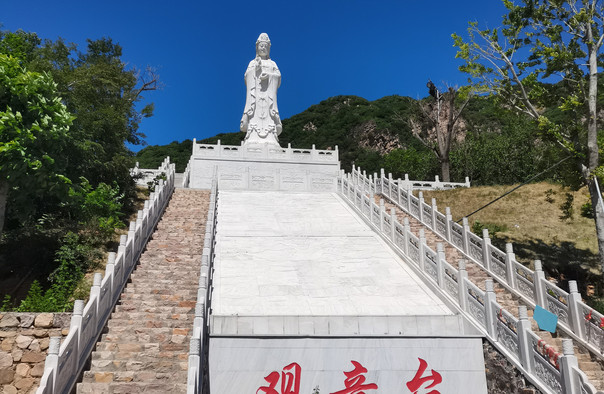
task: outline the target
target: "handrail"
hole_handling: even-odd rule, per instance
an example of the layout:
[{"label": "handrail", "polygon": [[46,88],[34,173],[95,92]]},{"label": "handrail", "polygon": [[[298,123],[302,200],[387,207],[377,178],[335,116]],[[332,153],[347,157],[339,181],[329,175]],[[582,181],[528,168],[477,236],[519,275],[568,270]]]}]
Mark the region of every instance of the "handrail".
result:
[{"label": "handrail", "polygon": [[[569,282],[570,292],[569,297],[564,296],[565,291],[551,282],[546,281],[541,262],[536,260],[534,271],[516,261],[512,243],[506,244],[506,250],[502,251],[491,244],[488,230],[484,228],[482,239],[471,232],[466,218],[462,219],[463,225],[455,223],[447,206],[446,214],[439,212],[434,198],[429,206],[424,201],[422,191],[417,198],[408,190],[402,188],[390,177],[368,178],[358,169],[351,174],[351,179],[358,183],[363,184],[363,188],[375,194],[382,194],[404,211],[435,231],[440,236],[485,271],[506,289],[519,297],[532,308],[538,305],[558,315],[560,329],[587,348],[599,358],[604,360],[604,324],[597,328],[585,320],[589,310],[599,318],[604,317],[582,303],[576,284]],[[418,207],[431,206],[430,215],[425,215],[423,210]],[[561,297],[567,299],[567,304],[555,300]],[[370,187],[365,186],[367,182],[373,182]]]},{"label": "handrail", "polygon": [[204,376],[207,376],[208,346],[209,342],[208,327],[212,282],[212,276],[215,253],[215,240],[217,220],[217,205],[218,187],[217,178],[214,177],[210,194],[210,202],[206,224],[198,288],[192,337],[190,341],[190,347],[188,363],[187,394],[198,394],[207,392],[209,383],[203,380]]},{"label": "handrail", "polygon": [[[446,261],[444,248],[440,245],[436,254],[429,249],[423,236],[417,238],[412,234],[407,219],[402,225],[393,214],[389,215],[385,212],[383,202],[379,205],[377,215],[374,209],[376,205],[369,199],[371,209],[366,209],[365,194],[373,195],[373,191],[382,192],[387,196],[397,195],[396,201],[406,200],[409,207],[412,196],[387,178],[372,179],[373,185],[368,185],[367,178],[359,174],[346,174],[342,171],[337,181],[339,194],[404,258],[409,262],[411,267],[419,273],[423,280],[439,290],[446,299],[452,300],[463,313],[482,330],[489,341],[534,384],[545,393],[556,393],[573,394],[579,392],[597,393],[595,389],[582,372],[577,372],[578,364],[573,348],[572,339],[563,339],[563,353],[559,355],[550,352],[532,331],[525,306],[519,306],[519,320],[497,304],[492,279],[486,280],[486,291],[482,291],[468,280],[464,260],[460,261],[457,269]],[[525,270],[523,280],[529,283],[542,294],[549,291],[543,298],[550,297],[558,305],[581,305],[575,282],[571,281],[570,293],[556,292],[553,284],[546,284],[542,270],[537,270],[531,278]],[[513,283],[518,277],[507,274],[517,264],[510,247],[505,253],[500,251],[498,256],[503,256],[503,266],[506,271],[502,279]],[[459,243],[468,258],[468,230],[465,222]],[[431,217],[423,217],[422,224],[435,223],[436,205],[432,203]],[[485,267],[490,267],[489,253],[483,253],[484,261],[472,260]],[[482,247],[492,251],[493,247],[487,237],[483,237]],[[569,315],[569,321],[573,323],[580,314]],[[413,217],[422,218],[422,208]],[[448,212],[448,229],[452,220]],[[420,196],[419,207],[424,203]]]},{"label": "handrail", "polygon": [[144,209],[139,211],[136,220],[130,222],[128,234],[121,237],[117,253],[110,252],[104,275],[95,273],[89,299],[85,306],[82,300],[75,300],[69,334],[61,344],[61,337],[52,337],[45,363],[44,372],[36,394],[54,394],[71,392],[107,322],[112,311],[128,279],[165,209],[174,189],[175,166],[166,158],[159,168],[168,175],[166,180],[161,180],[144,204]]}]

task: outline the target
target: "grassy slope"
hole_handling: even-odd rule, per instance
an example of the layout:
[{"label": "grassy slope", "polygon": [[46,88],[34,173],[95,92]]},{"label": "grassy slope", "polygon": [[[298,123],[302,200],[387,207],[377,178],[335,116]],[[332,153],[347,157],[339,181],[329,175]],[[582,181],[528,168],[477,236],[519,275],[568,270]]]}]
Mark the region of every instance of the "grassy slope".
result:
[{"label": "grassy slope", "polygon": [[[583,291],[588,284],[595,285],[597,293],[602,294],[604,290],[597,262],[597,244],[593,219],[581,217],[581,206],[589,200],[586,188],[574,192],[557,185],[543,182],[524,186],[469,218],[471,228],[477,220],[487,227],[495,224],[503,229],[495,234],[493,242],[503,249],[504,242],[512,242],[518,260],[530,266],[534,259],[540,259],[549,275],[563,282],[569,279],[578,279]],[[498,197],[515,186],[483,186],[445,191],[436,191],[424,192],[424,198],[428,203],[434,197],[441,212],[445,211],[446,206],[450,206],[454,221],[458,220]],[[566,193],[572,193],[574,197],[573,209],[574,213],[570,219],[563,220],[560,206],[566,201]]]}]

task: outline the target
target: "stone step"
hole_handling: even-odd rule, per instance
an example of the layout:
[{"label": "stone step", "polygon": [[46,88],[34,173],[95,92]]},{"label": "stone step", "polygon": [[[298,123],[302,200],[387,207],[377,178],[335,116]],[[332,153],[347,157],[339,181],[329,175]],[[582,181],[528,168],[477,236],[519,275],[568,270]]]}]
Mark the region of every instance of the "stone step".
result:
[{"label": "stone step", "polygon": [[138,312],[113,312],[109,321],[109,323],[113,320],[126,320],[143,322],[146,321],[156,321],[160,322],[166,320],[183,320],[187,321],[193,318],[193,314],[180,314],[160,313]]},{"label": "stone step", "polygon": [[114,343],[151,343],[155,342],[175,344],[182,344],[186,342],[190,333],[190,329],[188,329],[177,327],[153,327],[149,328],[145,327],[138,327],[134,328],[131,326],[116,327],[114,326],[110,333],[103,334],[100,341]]},{"label": "stone step", "polygon": [[[179,372],[186,371],[188,367],[188,360],[186,359],[176,363],[172,360],[165,361],[155,356],[141,359],[131,360],[132,359],[122,360],[109,360],[97,359],[91,361],[91,365],[94,371],[113,372],[149,370],[160,373],[175,372]],[[88,376],[94,374],[94,372],[87,371]],[[86,373],[83,381],[92,381],[86,379]]]},{"label": "stone step", "polygon": [[92,355],[90,370],[85,372],[83,378],[77,389],[79,393],[186,393],[187,366],[190,335],[192,331],[205,228],[206,215],[210,191],[193,191],[179,188],[174,194],[147,247],[140,259],[107,325],[106,330]]},{"label": "stone step", "polygon": [[194,313],[194,307],[184,306],[186,307],[170,306],[155,306],[141,307],[136,305],[130,304],[123,305],[117,304],[115,310],[117,312],[147,312],[165,314],[189,314]]},{"label": "stone step", "polygon": [[159,359],[163,359],[174,360],[178,362],[188,360],[188,352],[183,351],[182,349],[176,350],[167,350],[159,347],[159,344],[154,344],[150,343],[145,345],[145,351],[139,352],[117,351],[117,348],[110,350],[96,351],[92,353],[91,361],[100,360],[114,360],[123,361],[144,362],[144,363],[157,361]]},{"label": "stone step", "polygon": [[122,305],[127,301],[135,301],[137,300],[150,302],[175,303],[183,301],[195,301],[197,292],[192,290],[189,294],[182,295],[178,294],[173,295],[169,294],[158,294],[151,291],[145,290],[140,290],[134,294],[134,292],[124,293],[122,294],[121,299]]},{"label": "stone step", "polygon": [[169,380],[169,376],[157,382],[154,380],[146,383],[138,382],[131,382],[123,383],[119,382],[105,383],[79,383],[77,386],[77,392],[84,394],[129,394],[144,393],[151,394],[174,393],[186,393],[186,377],[185,379],[185,383],[163,383],[164,380]]},{"label": "stone step", "polygon": [[161,319],[151,319],[147,318],[133,319],[121,319],[112,317],[108,323],[107,327],[110,329],[114,328],[129,327],[135,326],[139,329],[144,328],[180,328],[185,327],[188,323],[192,328],[194,319],[194,315],[187,315],[188,319],[172,319],[168,317]]}]

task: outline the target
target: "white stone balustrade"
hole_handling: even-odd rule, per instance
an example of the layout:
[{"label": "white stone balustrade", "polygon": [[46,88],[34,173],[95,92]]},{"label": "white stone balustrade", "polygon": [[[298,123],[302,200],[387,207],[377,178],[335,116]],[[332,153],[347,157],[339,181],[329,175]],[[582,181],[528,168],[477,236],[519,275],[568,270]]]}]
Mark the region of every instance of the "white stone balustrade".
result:
[{"label": "white stone balustrade", "polygon": [[145,203],[145,208],[140,211],[136,221],[130,223],[128,234],[121,237],[118,252],[109,254],[104,276],[95,273],[87,304],[80,300],[75,301],[69,334],[61,344],[61,337],[52,337],[45,365],[45,370],[36,394],[54,394],[71,392],[97,341],[132,271],[163,212],[174,189],[174,166],[167,158],[160,167],[167,177],[166,181],[161,181]]},{"label": "white stone balustrade", "polygon": [[130,174],[135,180],[137,185],[147,187],[149,182],[151,182],[157,177],[162,175],[162,174],[166,175],[170,169],[170,163],[168,156],[160,165],[157,169],[143,169],[139,168],[139,164],[137,161],[134,168],[130,169]]},{"label": "white stone balustrade", "polygon": [[506,251],[502,251],[490,243],[488,230],[484,230],[482,239],[471,232],[465,217],[462,225],[453,221],[448,206],[444,215],[433,207],[430,211],[428,205],[424,203],[422,193],[416,198],[411,191],[400,186],[399,182],[392,180],[391,176],[386,177],[382,169],[382,178],[370,178],[359,168],[353,168],[353,172],[348,177],[353,186],[346,186],[352,190],[356,188],[362,191],[369,190],[383,190],[383,194],[390,198],[397,206],[429,227],[473,261],[482,267],[505,288],[517,295],[525,302],[533,308],[538,305],[558,315],[560,328],[604,360],[604,321],[601,320],[603,316],[582,302],[580,295],[567,292],[545,279],[540,260],[536,261],[534,271],[524,266],[516,261],[511,244],[506,245]]},{"label": "white stone balustrade", "polygon": [[[525,377],[545,393],[575,394],[580,393],[596,394],[596,390],[582,371],[578,367],[577,360],[572,350],[572,339],[563,340],[563,354],[556,353],[532,331],[525,306],[519,307],[519,319],[501,307],[496,301],[492,279],[485,283],[486,291],[482,291],[468,279],[464,260],[459,261],[458,269],[446,261],[443,245],[438,246],[437,252],[432,251],[426,243],[421,229],[419,238],[411,233],[407,218],[404,224],[399,223],[394,212],[384,213],[383,202],[378,205],[366,195],[375,190],[382,191],[401,208],[419,219],[422,211],[411,207],[421,207],[422,201],[386,178],[371,179],[356,169],[352,174],[341,174],[337,181],[339,194],[404,258],[432,287],[440,290],[444,296],[452,300],[502,353],[522,372]],[[566,328],[573,333],[573,337],[590,340],[592,348],[602,345],[602,330],[597,324],[600,320],[604,327],[604,317],[581,302],[575,282],[571,282],[569,294],[545,280],[540,262],[536,262],[536,271],[532,271],[518,263],[515,259],[511,245],[503,252],[492,246],[486,231],[482,239],[470,233],[467,225],[454,227],[449,210],[445,216],[438,212],[434,200],[429,210],[425,210],[422,223],[432,228],[451,243],[458,246],[465,256],[488,270],[492,277],[502,281],[506,288],[513,290],[523,288],[517,293],[524,299],[531,298],[533,307],[537,299],[549,301],[548,308],[553,309],[553,305],[566,313]],[[497,274],[487,268],[496,264],[502,272]],[[447,222],[437,227],[435,218],[446,218]],[[598,335],[586,334],[585,329],[592,333],[599,329]],[[442,225],[451,230],[449,238]]]},{"label": "white stone balustrade", "polygon": [[207,382],[203,381],[204,373],[208,367],[207,347],[208,333],[207,321],[209,320],[210,300],[210,295],[212,287],[212,279],[213,265],[215,254],[214,250],[217,219],[217,204],[218,184],[215,178],[212,183],[210,195],[210,202],[205,230],[198,289],[192,338],[191,337],[188,365],[187,394],[194,394],[206,392],[207,386]]}]

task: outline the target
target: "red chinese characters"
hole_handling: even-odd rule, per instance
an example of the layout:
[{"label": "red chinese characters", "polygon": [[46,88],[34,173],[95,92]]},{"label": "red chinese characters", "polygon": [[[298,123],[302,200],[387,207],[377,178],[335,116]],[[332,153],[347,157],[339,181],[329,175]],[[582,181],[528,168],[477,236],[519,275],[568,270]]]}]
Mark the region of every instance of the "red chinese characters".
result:
[{"label": "red chinese characters", "polygon": [[[265,394],[300,394],[300,385],[301,367],[296,363],[292,363],[283,368],[281,375],[276,371],[274,371],[264,378],[269,385],[261,387],[256,391],[256,394],[262,393]],[[280,392],[276,388],[280,379],[281,378]]]},{"label": "red chinese characters", "polygon": [[342,390],[330,394],[365,394],[363,390],[373,390],[378,389],[377,385],[372,383],[368,384],[364,384],[366,378],[362,375],[368,372],[368,370],[362,366],[358,361],[350,360],[354,367],[352,371],[348,372],[344,372],[346,378],[344,383],[346,388]]},{"label": "red chinese characters", "polygon": [[[431,370],[432,374],[427,376],[423,377],[422,376],[426,370],[428,364],[424,359],[418,358],[420,365],[416,374],[412,380],[406,383],[407,388],[413,393],[417,394],[419,389],[426,384],[429,384],[423,388],[426,390],[429,389],[437,385],[442,382],[442,378],[440,374],[434,370]],[[427,394],[440,394],[440,392],[436,390],[431,391],[425,393]]]}]

